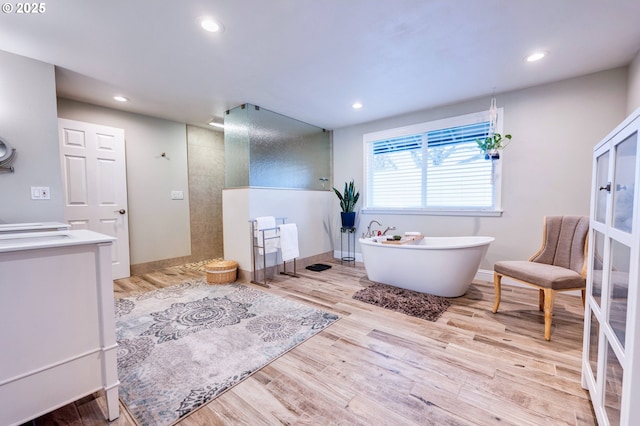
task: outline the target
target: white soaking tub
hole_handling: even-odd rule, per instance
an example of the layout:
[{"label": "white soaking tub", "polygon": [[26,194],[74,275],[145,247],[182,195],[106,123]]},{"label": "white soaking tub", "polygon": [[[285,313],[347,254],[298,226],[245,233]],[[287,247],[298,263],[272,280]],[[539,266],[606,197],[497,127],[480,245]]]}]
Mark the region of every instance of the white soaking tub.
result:
[{"label": "white soaking tub", "polygon": [[359,238],[364,264],[369,280],[407,289],[445,297],[457,297],[463,295],[469,287],[490,244],[495,238],[484,236],[428,237],[402,244],[392,244],[384,237]]}]

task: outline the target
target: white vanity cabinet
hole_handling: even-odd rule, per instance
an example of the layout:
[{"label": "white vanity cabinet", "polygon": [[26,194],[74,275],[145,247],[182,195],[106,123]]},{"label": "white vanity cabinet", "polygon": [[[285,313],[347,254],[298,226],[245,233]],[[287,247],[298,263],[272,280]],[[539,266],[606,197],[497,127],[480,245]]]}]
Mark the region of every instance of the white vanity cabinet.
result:
[{"label": "white vanity cabinet", "polygon": [[18,425],[99,390],[105,390],[109,421],[117,418],[119,414],[113,285],[111,267],[112,237],[85,230],[63,230],[59,231],[0,233],[0,425]]},{"label": "white vanity cabinet", "polygon": [[640,108],[618,126],[594,148],[590,218],[589,251],[582,371],[582,384],[589,392],[599,425],[637,425],[640,420],[640,312],[638,308],[640,297],[638,286],[640,261],[640,217],[639,213],[640,193],[640,157],[638,149],[640,125]]}]

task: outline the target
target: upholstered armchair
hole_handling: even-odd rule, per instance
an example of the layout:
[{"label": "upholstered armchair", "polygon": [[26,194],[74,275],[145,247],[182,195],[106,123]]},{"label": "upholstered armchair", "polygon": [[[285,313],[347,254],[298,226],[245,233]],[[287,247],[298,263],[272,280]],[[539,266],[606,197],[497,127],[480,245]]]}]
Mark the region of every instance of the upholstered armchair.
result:
[{"label": "upholstered armchair", "polygon": [[584,216],[549,216],[544,219],[543,238],[543,244],[539,251],[527,261],[500,261],[495,263],[494,270],[495,304],[494,302],[493,313],[498,311],[501,295],[501,277],[508,277],[535,287],[539,288],[539,309],[544,312],[544,334],[546,341],[550,340],[554,301],[557,293],[562,291],[581,290],[583,306],[585,302],[586,280],[587,236],[589,225],[589,218]]}]

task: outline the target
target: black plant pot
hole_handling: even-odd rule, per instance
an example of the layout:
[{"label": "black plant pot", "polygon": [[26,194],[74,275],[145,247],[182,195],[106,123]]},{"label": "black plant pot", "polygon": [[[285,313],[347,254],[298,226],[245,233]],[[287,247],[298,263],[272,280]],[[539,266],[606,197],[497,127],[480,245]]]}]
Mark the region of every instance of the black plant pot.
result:
[{"label": "black plant pot", "polygon": [[355,226],[355,222],[356,212],[341,212],[341,216],[342,226],[344,228],[352,228]]}]

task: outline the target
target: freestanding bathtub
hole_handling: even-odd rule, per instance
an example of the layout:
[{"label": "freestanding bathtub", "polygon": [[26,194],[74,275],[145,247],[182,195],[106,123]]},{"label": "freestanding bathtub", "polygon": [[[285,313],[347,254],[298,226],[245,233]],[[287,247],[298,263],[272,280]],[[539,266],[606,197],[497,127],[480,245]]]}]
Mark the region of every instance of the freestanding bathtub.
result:
[{"label": "freestanding bathtub", "polygon": [[369,280],[407,289],[445,297],[458,297],[466,292],[474,277],[490,243],[494,241],[494,237],[478,236],[444,237],[428,237],[403,244],[395,244],[383,243],[388,237],[359,238],[364,264]]}]

